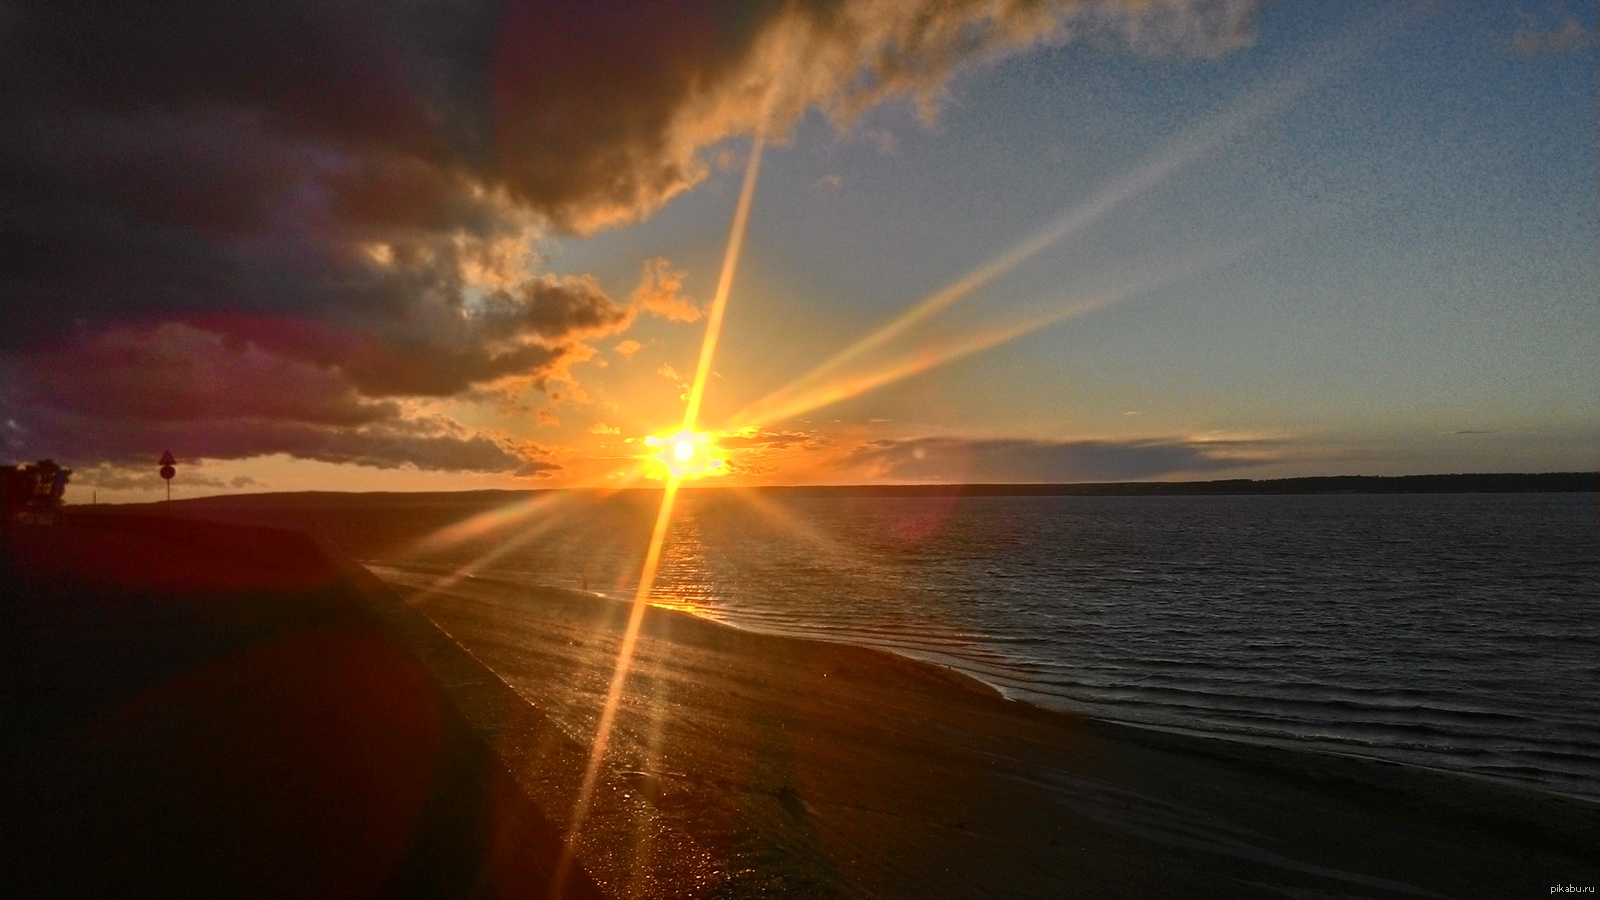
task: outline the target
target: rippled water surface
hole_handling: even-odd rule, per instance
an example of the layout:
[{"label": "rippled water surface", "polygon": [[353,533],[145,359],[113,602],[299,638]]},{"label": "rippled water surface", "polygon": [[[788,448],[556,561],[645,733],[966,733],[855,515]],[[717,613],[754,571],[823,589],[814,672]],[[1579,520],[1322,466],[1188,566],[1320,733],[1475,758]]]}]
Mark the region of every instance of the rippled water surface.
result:
[{"label": "rippled water surface", "polygon": [[[728,492],[681,498],[653,600],[740,627],[882,647],[962,668],[1022,700],[1123,721],[1333,750],[1463,771],[1600,797],[1600,522],[1593,494],[1376,495],[1205,497],[750,498]],[[513,542],[503,532],[442,542],[427,553],[372,561],[400,567],[469,566],[486,575],[631,596],[655,507],[649,495],[560,504],[518,521]]]}]

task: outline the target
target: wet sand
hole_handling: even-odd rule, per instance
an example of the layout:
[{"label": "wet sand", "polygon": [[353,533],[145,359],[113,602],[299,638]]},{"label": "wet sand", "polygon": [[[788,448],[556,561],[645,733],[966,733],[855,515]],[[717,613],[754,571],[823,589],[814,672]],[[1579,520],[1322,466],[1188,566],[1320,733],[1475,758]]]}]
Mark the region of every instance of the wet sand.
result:
[{"label": "wet sand", "polygon": [[[577,841],[577,854],[602,887],[623,896],[659,896],[696,890],[714,896],[1005,897],[1546,897],[1553,885],[1600,885],[1600,810],[1595,803],[1404,766],[1163,733],[1092,721],[1008,701],[986,686],[954,672],[866,649],[750,633],[654,608],[647,615],[595,805]],[[546,810],[571,810],[614,661],[628,605],[573,592],[522,587],[480,578],[456,580],[378,570],[401,595],[506,682],[545,718],[540,729],[504,731],[498,742],[515,775]]]}]

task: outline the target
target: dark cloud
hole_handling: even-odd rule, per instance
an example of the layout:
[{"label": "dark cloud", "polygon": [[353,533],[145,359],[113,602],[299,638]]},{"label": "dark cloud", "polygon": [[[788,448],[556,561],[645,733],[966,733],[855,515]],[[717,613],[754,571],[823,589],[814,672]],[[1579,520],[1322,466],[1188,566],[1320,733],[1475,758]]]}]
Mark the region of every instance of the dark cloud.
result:
[{"label": "dark cloud", "polygon": [[1046,0],[727,0],[720,2],[555,3],[530,0],[275,0],[271,3],[0,1],[0,362],[5,416],[36,445],[50,434],[55,454],[115,459],[153,428],[220,428],[207,446],[225,457],[280,451],[378,465],[445,465],[496,470],[528,458],[489,438],[398,433],[408,416],[396,398],[462,396],[508,378],[534,386],[562,378],[592,340],[627,329],[639,309],[683,311],[683,307],[615,302],[590,278],[542,271],[532,248],[549,230],[582,234],[644,218],[707,176],[706,149],[764,126],[779,138],[813,107],[845,126],[877,102],[907,97],[929,112],[958,68],[1085,32],[1115,32],[1139,52],[1213,55],[1250,42],[1256,3],[1245,0],[1174,0],[1080,3]]},{"label": "dark cloud", "polygon": [[1132,480],[1237,469],[1261,463],[1266,444],[1259,442],[1194,442],[1177,439],[1052,441],[998,439],[978,440],[932,437],[871,442],[855,450],[843,460],[844,467],[869,478],[896,481],[935,481],[977,483],[1037,483]]},{"label": "dark cloud", "polygon": [[373,284],[373,290],[398,296],[364,319],[346,312],[339,320],[314,318],[218,316],[190,318],[190,323],[277,353],[339,372],[356,389],[368,397],[420,396],[439,397],[467,394],[472,387],[512,376],[542,387],[546,379],[563,371],[569,358],[582,356],[576,342],[620,331],[633,321],[634,310],[610,299],[591,278],[542,275],[517,279],[511,287],[469,295],[463,280],[415,272],[389,275],[389,284]]},{"label": "dark cloud", "polygon": [[8,431],[8,448],[18,459],[39,456],[38,447],[74,447],[74,459],[123,465],[149,463],[166,448],[187,459],[237,459],[274,454],[333,463],[345,463],[381,468],[413,467],[421,470],[505,473],[527,477],[560,469],[541,446],[480,433],[469,433],[438,420],[395,419],[357,427],[336,427],[297,421],[239,418],[182,421],[95,417],[45,409],[29,419],[29,425]]},{"label": "dark cloud", "polygon": [[135,318],[222,309],[311,314],[412,300],[365,289],[355,244],[385,243],[449,271],[438,237],[472,249],[505,237],[526,240],[545,226],[581,232],[642,218],[706,176],[703,148],[769,123],[780,134],[813,106],[846,123],[885,98],[910,97],[931,106],[959,66],[1070,37],[1074,30],[1116,30],[1139,49],[1208,54],[1250,41],[1255,2],[1216,0],[1111,3],[987,0],[893,3],[864,0],[567,3],[482,0],[207,2],[40,2],[8,3],[0,43],[0,237],[8,248],[0,277],[8,297],[37,304],[26,318],[35,337],[83,318]]},{"label": "dark cloud", "polygon": [[[306,361],[317,354],[312,341],[297,356],[279,354],[258,344],[183,324],[170,323],[146,329],[129,328],[84,334],[60,347],[21,354],[0,369],[0,412],[7,422],[6,447],[12,456],[27,458],[71,447],[75,459],[122,464],[153,458],[168,447],[188,458],[231,459],[277,453],[308,459],[388,468],[405,465],[428,470],[481,471],[532,474],[558,469],[539,446],[469,431],[445,418],[409,414],[398,400],[370,400],[355,389],[343,370]],[[403,373],[416,362],[412,356],[393,354]],[[360,354],[347,354],[341,365]]]},{"label": "dark cloud", "polygon": [[397,403],[363,399],[339,373],[266,352],[251,344],[226,341],[218,335],[176,323],[148,329],[107,331],[83,335],[58,348],[24,354],[4,371],[3,394],[15,406],[51,409],[80,416],[181,423],[227,418],[286,419],[325,426],[360,426],[400,417]]}]

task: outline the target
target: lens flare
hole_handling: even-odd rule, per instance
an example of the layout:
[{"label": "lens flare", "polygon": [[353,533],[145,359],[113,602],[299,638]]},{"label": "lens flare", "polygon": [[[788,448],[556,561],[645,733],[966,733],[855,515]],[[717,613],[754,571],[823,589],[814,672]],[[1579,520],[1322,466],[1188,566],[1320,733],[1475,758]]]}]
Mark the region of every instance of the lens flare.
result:
[{"label": "lens flare", "polygon": [[[611,681],[591,747],[588,763],[551,883],[551,897],[560,897],[574,860],[575,843],[585,823],[624,688],[633,660],[633,654],[660,560],[678,488],[684,480],[722,473],[726,464],[711,437],[694,431],[711,368],[754,196],[765,140],[764,126],[755,132],[750,158],[738,200],[716,292],[709,314],[695,377],[687,399],[682,429],[667,439],[653,436],[645,440],[646,445],[667,448],[655,458],[667,469],[666,485]],[[769,115],[776,96],[769,88],[761,116],[763,124]]]}]

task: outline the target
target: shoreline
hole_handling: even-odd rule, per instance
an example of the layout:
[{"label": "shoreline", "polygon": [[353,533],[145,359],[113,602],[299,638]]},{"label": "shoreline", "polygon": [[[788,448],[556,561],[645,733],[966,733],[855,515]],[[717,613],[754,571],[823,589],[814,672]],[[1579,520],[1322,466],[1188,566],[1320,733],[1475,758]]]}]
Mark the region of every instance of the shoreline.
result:
[{"label": "shoreline", "polygon": [[[5,877],[29,893],[179,893],[458,892],[544,897],[554,851],[572,836],[571,819],[630,604],[490,579],[388,581],[302,534],[177,519],[116,518],[8,535],[1,581],[12,582],[1,674],[7,686],[8,839],[28,863]],[[1552,884],[1599,884],[1600,809],[1587,802],[1402,766],[1152,731],[1012,702],[975,677],[883,650],[746,631],[677,611],[647,608],[587,820],[570,841],[581,875],[571,893],[596,896],[841,897],[1499,897],[1546,893]]]},{"label": "shoreline", "polygon": [[[1013,700],[966,673],[876,648],[766,634],[667,609],[648,609],[601,787],[622,804],[599,829],[601,843],[619,842],[640,821],[685,833],[734,870],[724,888],[741,897],[749,879],[776,886],[776,893],[999,896],[1052,896],[1068,872],[1088,878],[1083,894],[1097,896],[1273,896],[1300,891],[1361,891],[1373,896],[1507,896],[1600,876],[1583,854],[1600,842],[1600,807],[1594,800],[1382,760],[1184,734],[1080,716]],[[463,578],[446,586],[419,575],[389,585],[556,723],[569,739],[587,746],[628,602],[560,588],[533,588],[491,578]],[[651,875],[650,863],[624,860],[595,868],[596,879],[609,885]],[[884,837],[888,823],[906,839]]]},{"label": "shoreline", "polygon": [[[1415,770],[1468,779],[1513,790],[1523,790],[1594,805],[1600,810],[1600,784],[1594,785],[1593,793],[1573,792],[1530,780],[1497,777],[1477,772],[1354,751],[1305,745],[1296,736],[1272,737],[1121,719],[1091,711],[1051,705],[1021,696],[1014,696],[1003,686],[987,680],[980,674],[963,669],[959,664],[932,658],[889,645],[831,639],[824,636],[749,626],[704,615],[688,609],[651,603],[652,610],[690,616],[699,621],[745,633],[799,641],[810,641],[883,653],[919,665],[929,666],[971,683],[972,687],[1009,703],[1016,703],[1047,713],[1084,719],[1117,727],[1203,741],[1221,741],[1246,747],[1271,749],[1291,753],[1307,753],[1386,766],[1400,766]],[[537,591],[563,591],[605,602],[627,605],[633,602],[628,597],[551,585],[522,583],[495,575],[465,575],[469,581]],[[375,563],[366,567],[427,577],[429,573]]]}]

